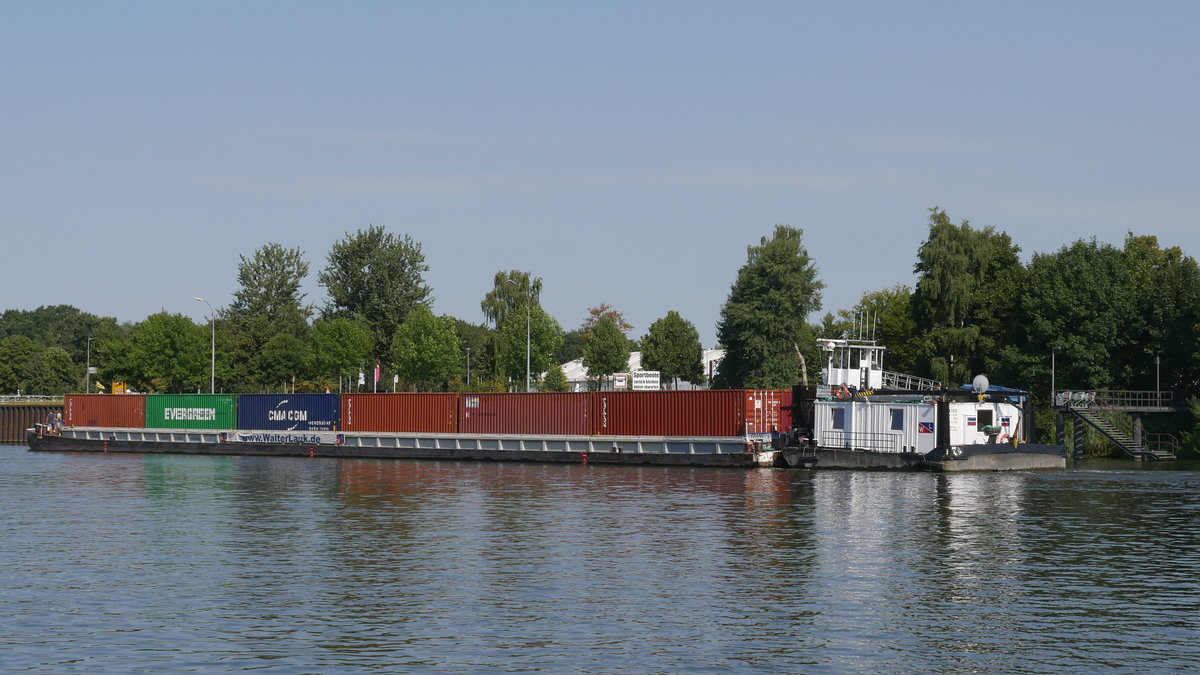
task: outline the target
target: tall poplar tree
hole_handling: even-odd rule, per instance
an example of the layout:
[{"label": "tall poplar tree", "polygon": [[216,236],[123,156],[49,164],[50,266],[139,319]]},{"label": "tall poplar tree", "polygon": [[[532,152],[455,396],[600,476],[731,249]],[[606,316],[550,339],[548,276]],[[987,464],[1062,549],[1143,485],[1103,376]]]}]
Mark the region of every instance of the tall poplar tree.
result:
[{"label": "tall poplar tree", "polygon": [[815,336],[805,317],[821,308],[821,290],[825,285],[817,279],[817,270],[802,242],[802,230],[785,225],[777,225],[771,238],[762,237],[759,245],[747,247],[747,262],[739,271],[722,311],[718,327],[718,339],[726,350],[713,385],[722,388],[787,388],[799,382],[801,369],[796,353],[797,347],[805,353],[809,364],[816,358]]},{"label": "tall poplar tree", "polygon": [[542,290],[542,278],[534,277],[528,272],[517,270],[508,270],[495,273],[493,289],[487,293],[480,306],[485,316],[497,328],[509,312],[523,312],[527,305],[533,307],[540,306],[540,294]]},{"label": "tall poplar tree", "polygon": [[283,365],[289,360],[280,355],[271,358],[269,368],[263,357],[265,347],[279,335],[288,335],[297,342],[306,339],[311,308],[305,304],[301,285],[310,271],[301,249],[284,247],[276,243],[268,243],[254,252],[250,258],[239,256],[238,275],[239,286],[229,307],[223,311],[218,328],[229,334],[232,344],[232,352],[229,356],[230,366],[243,386],[274,387],[286,371],[289,378],[296,373],[295,368]]},{"label": "tall poplar tree", "polygon": [[[493,288],[485,296],[481,304],[481,310],[494,329],[482,352],[476,351],[477,364],[476,373],[480,379],[495,378],[507,379],[512,382],[520,382],[519,388],[524,389],[525,371],[525,332],[526,316],[532,321],[542,321],[533,317],[541,311],[540,296],[542,289],[542,279],[526,271],[514,270],[502,270],[495,273]],[[555,321],[553,333],[560,336],[562,330]]]},{"label": "tall poplar tree", "polygon": [[930,210],[928,238],[919,248],[914,271],[919,277],[912,298],[912,308],[917,334],[924,335],[917,370],[949,385],[971,381],[973,375],[986,371],[1003,339],[1000,333],[1008,329],[1016,309],[1017,287],[1021,271],[1019,250],[1008,235],[989,226],[976,230],[965,220],[955,226],[944,210],[935,207]]}]

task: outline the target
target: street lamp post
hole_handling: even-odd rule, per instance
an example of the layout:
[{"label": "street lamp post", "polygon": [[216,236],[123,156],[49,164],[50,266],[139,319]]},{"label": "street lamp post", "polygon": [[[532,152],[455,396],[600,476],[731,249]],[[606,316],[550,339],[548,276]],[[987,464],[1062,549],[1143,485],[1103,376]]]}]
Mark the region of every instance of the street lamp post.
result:
[{"label": "street lamp post", "polygon": [[1057,404],[1055,398],[1056,394],[1055,379],[1055,360],[1056,354],[1059,349],[1059,346],[1052,346],[1052,362],[1051,385],[1051,407],[1054,408]]},{"label": "street lamp post", "polygon": [[211,333],[212,337],[211,342],[210,389],[210,393],[215,393],[215,312],[210,303],[203,298],[199,297],[195,297],[194,299],[207,305],[210,311],[210,321],[212,326]]},{"label": "street lamp post", "polygon": [[1160,359],[1162,351],[1161,349],[1156,352],[1155,360],[1156,372],[1156,389],[1155,391],[1156,405],[1161,405],[1161,388],[1160,365]]},{"label": "street lamp post", "polygon": [[90,393],[90,347],[91,343],[95,338],[91,337],[87,337],[87,353],[85,371],[85,384],[84,393]]},{"label": "street lamp post", "polygon": [[470,358],[471,348],[466,346],[466,382],[468,389],[470,386]]},{"label": "street lamp post", "polygon": [[526,365],[526,392],[530,392],[530,360],[531,348],[530,315],[530,309],[532,290],[531,286],[527,288],[527,301],[526,305],[527,323]]}]

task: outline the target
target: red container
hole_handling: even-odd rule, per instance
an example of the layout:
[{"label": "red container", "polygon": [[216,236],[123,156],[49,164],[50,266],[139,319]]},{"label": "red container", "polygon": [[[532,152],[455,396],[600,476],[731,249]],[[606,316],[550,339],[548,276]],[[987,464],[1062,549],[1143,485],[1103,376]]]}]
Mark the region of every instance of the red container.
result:
[{"label": "red container", "polygon": [[786,392],[790,406],[790,391],[785,392],[781,390],[744,390],[744,397],[746,404],[744,414],[746,424],[745,433],[767,433],[785,430],[790,427],[790,412],[787,427],[784,426],[783,415],[783,396]]},{"label": "red container", "polygon": [[456,407],[457,403],[457,393],[360,393],[356,394],[343,394],[341,398],[341,418],[343,431],[351,432],[453,433],[457,431]]},{"label": "red container", "polygon": [[473,393],[460,395],[458,415],[460,433],[472,434],[589,435],[591,427],[589,420],[591,396],[586,393]]},{"label": "red container", "polygon": [[713,436],[726,437],[741,436],[744,432],[744,390],[685,390],[675,391],[594,392],[591,407],[593,435],[694,436]]},{"label": "red container", "polygon": [[784,432],[788,431],[792,428],[793,420],[792,410],[793,400],[792,389],[780,391],[780,427],[779,431]]},{"label": "red container", "polygon": [[65,426],[145,428],[146,394],[66,394],[64,398],[63,421]]}]

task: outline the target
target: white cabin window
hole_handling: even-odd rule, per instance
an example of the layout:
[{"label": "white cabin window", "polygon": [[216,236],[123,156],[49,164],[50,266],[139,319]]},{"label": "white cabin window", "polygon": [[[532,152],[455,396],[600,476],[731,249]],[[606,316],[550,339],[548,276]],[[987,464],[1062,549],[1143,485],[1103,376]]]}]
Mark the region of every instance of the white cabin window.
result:
[{"label": "white cabin window", "polygon": [[833,429],[844,430],[845,428],[845,408],[832,408],[833,420]]},{"label": "white cabin window", "polygon": [[904,428],[904,409],[890,409],[891,417],[891,430],[896,431],[902,431]]}]

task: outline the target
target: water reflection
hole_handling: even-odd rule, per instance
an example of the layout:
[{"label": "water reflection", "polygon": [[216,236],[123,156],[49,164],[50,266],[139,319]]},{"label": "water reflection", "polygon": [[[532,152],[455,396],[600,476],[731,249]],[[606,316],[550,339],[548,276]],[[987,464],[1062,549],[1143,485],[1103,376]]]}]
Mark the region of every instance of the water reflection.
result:
[{"label": "water reflection", "polygon": [[113,672],[173,670],[296,672],[464,671],[667,672],[714,670],[789,672],[1182,672],[1200,668],[1192,646],[1200,636],[1193,570],[1200,562],[1200,481],[1196,472],[1089,469],[1055,473],[948,475],[310,459],[46,455],[4,448],[0,484],[8,507],[0,513],[0,602],[11,612],[10,630],[0,636],[6,672]]}]

